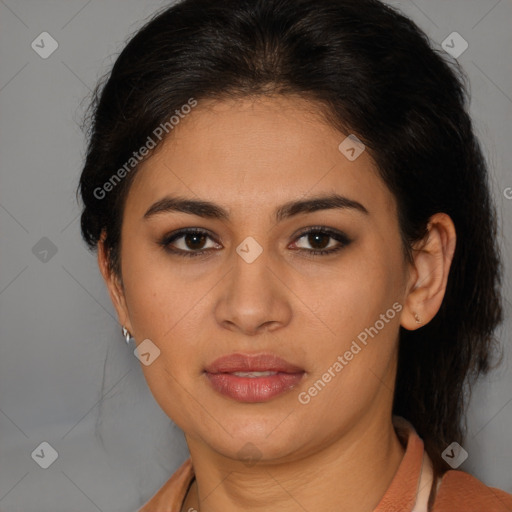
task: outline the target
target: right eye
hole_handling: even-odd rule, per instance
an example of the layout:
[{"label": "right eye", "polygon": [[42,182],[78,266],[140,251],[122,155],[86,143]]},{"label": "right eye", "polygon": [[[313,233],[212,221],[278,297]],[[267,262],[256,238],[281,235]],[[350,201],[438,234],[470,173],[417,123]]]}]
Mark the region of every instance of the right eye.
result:
[{"label": "right eye", "polygon": [[[213,239],[209,232],[196,228],[186,228],[164,236],[162,240],[159,243],[166,251],[179,256],[192,257],[204,255],[206,253],[219,246],[215,241],[213,247],[203,247],[208,238]],[[179,239],[180,242],[176,243]]]}]

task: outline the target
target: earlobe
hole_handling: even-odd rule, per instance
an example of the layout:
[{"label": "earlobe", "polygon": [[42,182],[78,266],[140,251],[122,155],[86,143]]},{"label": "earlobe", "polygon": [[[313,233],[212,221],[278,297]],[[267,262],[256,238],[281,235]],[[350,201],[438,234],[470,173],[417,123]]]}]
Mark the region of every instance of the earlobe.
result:
[{"label": "earlobe", "polygon": [[427,236],[413,248],[413,270],[410,274],[412,278],[406,298],[401,323],[405,329],[414,330],[430,322],[440,309],[445,293],[450,269],[456,245],[456,231],[452,220],[447,214],[437,213],[429,219]]},{"label": "earlobe", "polygon": [[413,314],[417,324],[422,324],[423,322],[417,312],[413,312]]},{"label": "earlobe", "polygon": [[97,256],[99,268],[105,282],[112,302],[116,310],[120,324],[131,332],[132,332],[132,327],[130,322],[122,284],[119,277],[110,269],[108,252],[105,246],[105,232],[103,232],[97,246]]}]

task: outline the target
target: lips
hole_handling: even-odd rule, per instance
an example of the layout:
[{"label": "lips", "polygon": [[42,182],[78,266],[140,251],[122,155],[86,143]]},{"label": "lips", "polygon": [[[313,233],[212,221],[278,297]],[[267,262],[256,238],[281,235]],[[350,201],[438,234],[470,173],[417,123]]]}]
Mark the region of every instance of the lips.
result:
[{"label": "lips", "polygon": [[289,363],[283,359],[271,354],[257,354],[255,355],[235,353],[230,355],[224,356],[217,359],[205,368],[205,371],[209,373],[222,373],[245,372],[261,372],[270,371],[284,373],[294,373],[303,372],[303,369]]},{"label": "lips", "polygon": [[205,375],[214,390],[223,395],[241,402],[262,402],[267,401],[295,387],[303,377],[305,373],[303,369],[284,360],[272,354],[249,355],[245,354],[232,354],[217,359],[205,368]]}]

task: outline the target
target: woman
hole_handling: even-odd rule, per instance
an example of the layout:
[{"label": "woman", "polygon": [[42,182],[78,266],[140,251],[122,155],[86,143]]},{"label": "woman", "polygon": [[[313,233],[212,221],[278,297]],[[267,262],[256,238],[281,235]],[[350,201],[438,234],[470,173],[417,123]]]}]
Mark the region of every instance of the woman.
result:
[{"label": "woman", "polygon": [[98,248],[98,262],[128,342],[133,336],[146,380],[161,409],[184,431],[191,456],[140,511],[348,510],[353,511],[511,511],[512,496],[456,469],[464,460],[465,384],[490,368],[494,329],[502,319],[496,221],[487,181],[487,170],[468,115],[463,76],[430,47],[427,37],[408,19],[376,0],[185,0],[158,14],[130,40],[105,80],[97,86],[87,157],[80,182],[82,235],[91,248]]}]

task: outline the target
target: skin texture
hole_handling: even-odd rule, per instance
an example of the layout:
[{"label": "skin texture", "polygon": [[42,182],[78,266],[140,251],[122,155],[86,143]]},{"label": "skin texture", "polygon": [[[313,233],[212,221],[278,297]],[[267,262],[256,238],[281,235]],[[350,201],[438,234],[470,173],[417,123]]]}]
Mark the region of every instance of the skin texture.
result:
[{"label": "skin texture", "polygon": [[[196,473],[183,510],[217,511],[278,510],[371,511],[377,505],[392,480],[404,453],[392,426],[391,417],[399,328],[415,329],[431,321],[441,305],[455,245],[455,230],[450,217],[441,213],[431,217],[428,238],[415,246],[413,265],[404,258],[394,197],[376,172],[375,164],[366,151],[351,163],[337,148],[345,136],[325,123],[312,103],[292,97],[260,97],[235,100],[200,102],[139,171],[129,191],[123,218],[121,253],[122,282],[108,271],[106,254],[100,241],[97,259],[122,325],[126,326],[138,343],[148,337],[162,352],[149,367],[140,364],[152,393],[163,410],[184,431]],[[299,386],[265,403],[241,403],[214,392],[202,372],[215,358],[235,352],[275,354],[306,371]],[[299,392],[307,391],[350,347],[358,334],[374,324],[396,302],[402,308],[323,389],[305,405],[298,401]],[[325,209],[275,222],[274,210],[284,203],[335,192],[362,204],[369,214],[353,209]],[[144,220],[143,216],[150,206],[167,195],[209,200],[229,211],[229,220],[210,219],[181,212],[162,212]],[[204,256],[186,257],[170,254],[158,243],[165,235],[186,227],[200,228],[213,234],[199,246],[183,237],[172,242],[177,250],[210,250]],[[352,241],[335,254],[310,256],[307,250],[340,246],[336,240],[326,238],[316,246],[298,231],[311,226],[322,226],[344,232]],[[249,265],[235,249],[250,235],[264,251]],[[256,446],[258,460],[249,466],[241,459],[247,442]],[[415,312],[423,323],[416,323]]]}]

